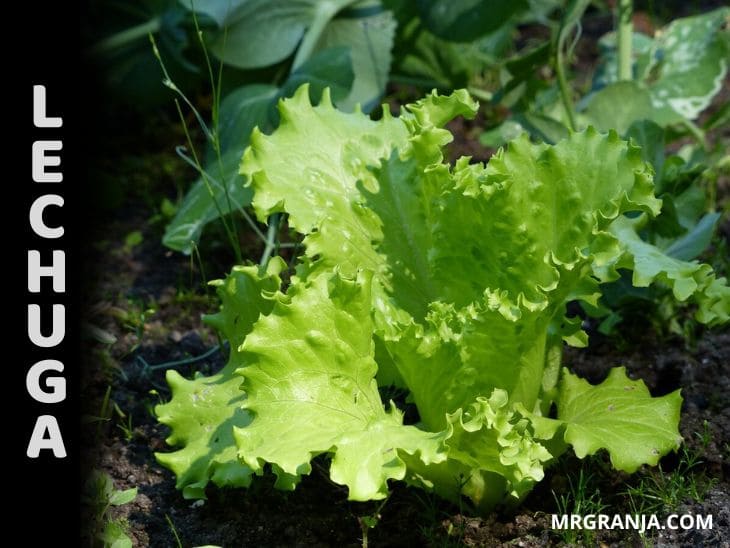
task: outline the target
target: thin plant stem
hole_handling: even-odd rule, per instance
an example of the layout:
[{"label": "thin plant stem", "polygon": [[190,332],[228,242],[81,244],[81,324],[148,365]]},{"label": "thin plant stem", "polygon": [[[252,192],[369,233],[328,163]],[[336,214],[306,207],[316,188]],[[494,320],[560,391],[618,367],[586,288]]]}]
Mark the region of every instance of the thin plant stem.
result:
[{"label": "thin plant stem", "polygon": [[190,150],[193,156],[193,160],[194,164],[201,174],[204,183],[211,197],[223,224],[232,247],[236,256],[236,259],[239,263],[243,262],[239,244],[234,232],[228,225],[219,204],[215,197],[209,178],[203,169],[192,141],[179,101],[175,98],[175,103]]},{"label": "thin plant stem", "polygon": [[633,79],[632,68],[632,43],[633,25],[632,20],[633,4],[632,0],[619,0],[618,9],[617,49],[618,51],[618,81],[629,81]]},{"label": "thin plant stem", "polygon": [[108,420],[107,416],[111,393],[111,385],[108,385],[102,403],[100,411],[100,420],[97,424],[96,431],[96,435],[97,439],[100,439],[101,431],[101,426],[102,422]]},{"label": "thin plant stem", "polygon": [[307,30],[298,49],[292,64],[291,72],[293,72],[303,64],[306,60],[310,58],[325,28],[340,8],[349,3],[347,0],[336,2],[323,2],[317,6],[316,14],[310,26]]},{"label": "thin plant stem", "polygon": [[[203,35],[198,22],[197,15],[193,11],[193,22],[200,45],[203,52],[213,93],[212,116],[212,138],[211,145],[215,153],[219,175],[219,179],[223,181],[222,189],[225,197],[227,206],[229,211],[233,211],[232,202],[222,163],[222,153],[220,140],[219,127],[220,100],[223,76],[223,63],[219,64],[218,76],[217,81],[214,76],[212,63],[207,48],[203,39]],[[230,220],[233,233],[237,233],[236,222],[233,215]],[[227,38],[227,27],[224,27],[223,46],[224,51]]]},{"label": "thin plant stem", "polygon": [[[211,175],[204,169],[195,163],[195,160],[187,154],[187,149],[182,146],[178,146],[175,150],[177,155],[200,174],[202,178],[205,178],[216,187],[222,188],[222,183]],[[250,214],[243,208],[239,202],[234,202],[234,204],[243,217],[244,219],[260,240],[265,244],[267,240],[266,237],[256,224]],[[281,247],[292,247],[286,244],[281,244]]]},{"label": "thin plant stem", "polygon": [[[219,96],[216,92],[217,87],[213,74],[212,64],[206,47],[203,38],[202,29],[201,31],[195,10],[192,14],[195,31],[203,52],[209,79],[213,88],[213,93],[214,99],[212,108],[213,131],[211,144],[215,150],[219,150],[220,148],[217,129],[218,125],[218,106],[217,101]],[[218,85],[222,84],[219,80]]]},{"label": "thin plant stem", "polygon": [[198,263],[201,274],[202,282],[205,293],[208,294],[209,286],[202,259],[199,248],[195,242],[191,242],[192,247],[191,260],[191,288],[192,286],[192,275],[193,255],[197,258]]},{"label": "thin plant stem", "polygon": [[[574,132],[577,128],[574,107],[571,94],[566,75],[566,52],[565,43],[569,34],[575,26],[578,28],[578,33],[580,33],[580,19],[588,6],[590,0],[571,0],[567,3],[563,17],[555,41],[554,67],[556,74],[561,102],[562,102],[568,122],[569,128]],[[577,41],[577,36],[572,45],[567,48],[567,57],[571,56],[574,46]]]},{"label": "thin plant stem", "polygon": [[154,370],[165,369],[185,365],[187,365],[201,361],[213,355],[221,349],[221,345],[216,345],[203,354],[196,356],[180,360],[166,362],[158,364],[150,364],[141,356],[137,356],[138,361],[142,364],[144,368],[154,371]]},{"label": "thin plant stem", "polygon": [[565,60],[562,46],[557,48],[555,68],[561,99],[568,121],[571,130],[575,132],[576,126],[573,103],[570,90],[565,73]]},{"label": "thin plant stem", "polygon": [[266,238],[265,248],[262,254],[259,264],[262,269],[265,268],[276,246],[276,243],[279,226],[279,222],[280,218],[279,214],[273,214],[269,219],[269,223]]},{"label": "thin plant stem", "polygon": [[183,545],[176,529],[169,515],[166,512],[165,517],[165,518],[172,533],[175,539],[177,547],[179,548],[183,548]]},{"label": "thin plant stem", "polygon": [[159,64],[164,75],[163,84],[177,94],[189,107],[195,116],[201,128],[205,134],[207,139],[213,142],[214,138],[207,125],[199,112],[187,97],[172,80],[163,61],[153,34],[149,34],[149,39],[152,45],[153,53]]}]

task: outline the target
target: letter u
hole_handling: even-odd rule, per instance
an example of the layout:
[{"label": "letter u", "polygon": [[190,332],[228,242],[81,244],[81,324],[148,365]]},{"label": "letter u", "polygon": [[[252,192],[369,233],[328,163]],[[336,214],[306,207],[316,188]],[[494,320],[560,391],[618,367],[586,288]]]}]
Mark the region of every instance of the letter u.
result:
[{"label": "letter u", "polygon": [[36,304],[28,304],[28,337],[37,347],[48,348],[56,346],[65,338],[65,307],[61,304],[54,304],[52,309],[53,313],[52,330],[50,335],[46,336],[41,333],[41,307]]}]

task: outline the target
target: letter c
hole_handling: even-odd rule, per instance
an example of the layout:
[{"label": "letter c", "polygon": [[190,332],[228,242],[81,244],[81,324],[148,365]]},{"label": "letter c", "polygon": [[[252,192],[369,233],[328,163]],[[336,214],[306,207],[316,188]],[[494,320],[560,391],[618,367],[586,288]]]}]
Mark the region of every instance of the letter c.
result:
[{"label": "letter c", "polygon": [[45,208],[50,205],[54,205],[60,207],[64,205],[64,201],[61,196],[52,194],[39,196],[31,206],[29,216],[30,220],[30,224],[35,234],[43,238],[50,239],[60,238],[64,233],[64,226],[52,228],[47,226],[43,219],[43,213]]}]

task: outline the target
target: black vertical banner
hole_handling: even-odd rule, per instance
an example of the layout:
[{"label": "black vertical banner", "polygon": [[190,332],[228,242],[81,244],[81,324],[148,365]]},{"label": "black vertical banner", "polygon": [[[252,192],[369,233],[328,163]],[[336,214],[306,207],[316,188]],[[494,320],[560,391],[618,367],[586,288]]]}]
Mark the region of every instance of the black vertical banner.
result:
[{"label": "black vertical banner", "polygon": [[3,83],[4,139],[3,231],[8,253],[4,256],[5,294],[3,392],[6,432],[2,439],[4,459],[5,507],[11,511],[4,521],[11,529],[16,544],[31,546],[78,545],[80,484],[79,445],[79,341],[78,300],[80,284],[78,236],[84,220],[80,200],[80,164],[79,135],[81,123],[78,97],[85,81],[80,71],[79,14],[77,5],[60,2],[38,3],[25,1],[4,17],[6,26],[15,26],[14,32],[5,32],[4,49],[6,60]]}]

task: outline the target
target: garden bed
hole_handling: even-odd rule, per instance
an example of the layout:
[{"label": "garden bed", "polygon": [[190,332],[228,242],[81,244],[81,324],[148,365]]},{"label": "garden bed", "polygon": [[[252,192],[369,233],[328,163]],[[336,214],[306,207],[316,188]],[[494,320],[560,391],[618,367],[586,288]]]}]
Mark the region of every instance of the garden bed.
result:
[{"label": "garden bed", "polygon": [[[659,546],[720,545],[730,544],[730,482],[730,332],[698,330],[696,340],[658,335],[650,327],[632,326],[611,339],[592,331],[589,349],[568,349],[563,363],[594,384],[603,380],[611,367],[624,364],[631,378],[643,378],[654,397],[681,388],[684,399],[680,427],[688,451],[699,460],[679,478],[672,474],[686,465],[681,455],[670,454],[661,461],[661,472],[644,469],[632,476],[611,471],[604,453],[583,462],[566,454],[517,510],[503,510],[488,518],[478,518],[423,491],[396,484],[387,504],[349,502],[346,489],[329,481],[324,461],[316,460],[312,474],[291,494],[273,489],[273,477],[260,477],[249,490],[208,488],[206,501],[184,500],[171,472],[157,464],[153,452],[169,450],[164,440],[170,432],[152,415],[155,404],[170,399],[161,363],[190,362],[171,366],[187,378],[198,370],[208,374],[220,369],[226,360],[215,333],[201,322],[200,315],[216,311],[217,299],[203,289],[200,263],[165,249],[160,242],[162,226],[159,205],[177,178],[188,176],[168,160],[160,134],[154,132],[148,142],[157,142],[160,150],[143,153],[130,143],[128,154],[114,159],[118,168],[114,175],[136,189],[90,237],[95,242],[87,258],[87,279],[94,281],[86,297],[85,321],[91,326],[83,390],[85,414],[106,419],[84,427],[87,468],[96,468],[108,473],[117,489],[138,488],[136,500],[113,510],[113,517],[124,520],[135,546],[361,546],[364,519],[375,516],[378,524],[367,533],[370,546],[434,545],[439,546],[560,545],[566,541],[622,547],[642,541],[634,531],[604,531],[572,537],[551,529],[551,515],[561,512],[557,500],[581,498],[603,505],[607,514],[630,512],[628,490],[638,487],[649,497],[657,495],[646,486],[658,485],[657,490],[698,488],[702,501],[693,501],[680,492],[675,513],[713,514],[712,531],[667,531],[650,535]],[[214,244],[204,255],[206,276],[222,277],[230,261],[224,246]],[[101,411],[106,392],[120,411]],[[254,242],[244,243],[255,262],[260,252]],[[588,481],[580,493],[575,490],[581,472]],[[468,123],[451,129],[469,131]],[[206,354],[205,360],[189,360]]]}]

